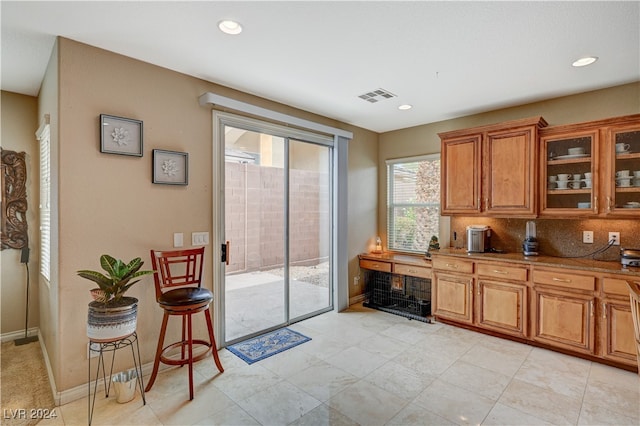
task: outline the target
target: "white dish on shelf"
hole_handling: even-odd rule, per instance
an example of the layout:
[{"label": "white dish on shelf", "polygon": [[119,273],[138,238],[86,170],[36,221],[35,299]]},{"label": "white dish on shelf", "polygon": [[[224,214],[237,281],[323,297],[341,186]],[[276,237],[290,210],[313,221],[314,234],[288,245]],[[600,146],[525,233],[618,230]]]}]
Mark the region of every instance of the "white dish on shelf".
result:
[{"label": "white dish on shelf", "polygon": [[580,158],[590,157],[590,154],[568,154],[566,155],[562,155],[554,157],[553,160],[563,159],[567,159]]},{"label": "white dish on shelf", "polygon": [[636,208],[636,209],[640,208],[640,205],[629,205],[625,204],[624,206],[623,204],[623,208]]},{"label": "white dish on shelf", "polygon": [[616,155],[625,155],[633,153],[633,152],[629,150],[627,151],[616,151]]}]

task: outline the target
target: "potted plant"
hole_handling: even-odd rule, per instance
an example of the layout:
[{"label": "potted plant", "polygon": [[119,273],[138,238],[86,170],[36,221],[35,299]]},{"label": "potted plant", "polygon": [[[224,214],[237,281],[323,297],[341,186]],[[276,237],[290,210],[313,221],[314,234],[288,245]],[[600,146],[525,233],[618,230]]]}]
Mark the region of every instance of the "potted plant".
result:
[{"label": "potted plant", "polygon": [[137,323],[137,307],[138,299],[131,297],[125,297],[124,294],[145,275],[154,273],[151,271],[140,271],[143,263],[139,257],[127,263],[105,254],[100,257],[101,268],[107,273],[89,270],[77,270],[78,275],[96,283],[98,287],[90,291],[95,300],[89,303],[87,330],[88,337],[94,341],[111,341],[126,337],[135,332]]}]

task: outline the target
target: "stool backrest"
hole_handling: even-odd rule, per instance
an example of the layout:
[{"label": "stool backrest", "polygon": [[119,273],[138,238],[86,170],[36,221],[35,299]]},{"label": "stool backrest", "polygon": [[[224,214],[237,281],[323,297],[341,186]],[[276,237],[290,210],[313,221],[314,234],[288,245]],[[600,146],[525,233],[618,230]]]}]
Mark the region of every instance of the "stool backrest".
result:
[{"label": "stool backrest", "polygon": [[156,293],[156,298],[159,299],[163,292],[176,287],[201,286],[204,255],[204,246],[199,248],[179,250],[163,251],[150,250],[151,256]]}]

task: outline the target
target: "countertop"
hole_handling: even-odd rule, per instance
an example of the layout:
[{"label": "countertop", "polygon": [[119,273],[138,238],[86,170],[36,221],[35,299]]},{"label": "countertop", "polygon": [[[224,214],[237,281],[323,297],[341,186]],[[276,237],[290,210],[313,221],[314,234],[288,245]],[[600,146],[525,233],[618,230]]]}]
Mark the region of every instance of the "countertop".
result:
[{"label": "countertop", "polygon": [[[467,253],[466,249],[444,248],[437,250],[431,251],[432,257],[444,255],[470,259],[476,261],[488,260],[519,264],[539,266],[547,266],[557,268],[579,269],[584,271],[615,274],[621,274],[640,277],[640,267],[623,267],[619,261],[602,261],[589,258],[567,258],[548,256],[524,256],[521,252],[503,253]],[[359,258],[417,265],[420,266],[431,266],[431,260],[419,255],[410,255],[391,252],[385,252],[380,254],[370,253],[362,253]]]},{"label": "countertop", "polygon": [[539,266],[547,266],[557,268],[562,268],[579,269],[594,272],[622,274],[640,277],[640,267],[625,267],[618,261],[602,261],[589,258],[566,258],[550,256],[524,256],[522,252],[506,253],[467,253],[465,249],[446,248],[431,252],[432,256],[447,255],[476,260],[488,260]]}]

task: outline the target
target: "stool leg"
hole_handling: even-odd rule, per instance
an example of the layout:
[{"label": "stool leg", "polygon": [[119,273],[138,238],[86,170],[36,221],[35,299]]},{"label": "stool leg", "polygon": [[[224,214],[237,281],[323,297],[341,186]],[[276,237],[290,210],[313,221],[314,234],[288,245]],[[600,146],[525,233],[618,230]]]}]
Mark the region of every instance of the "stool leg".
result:
[{"label": "stool leg", "polygon": [[225,371],[219,359],[217,347],[214,335],[212,322],[211,317],[210,310],[208,307],[204,312],[208,329],[211,346],[213,357],[216,365],[218,369],[221,373]]},{"label": "stool leg", "polygon": [[[183,313],[182,318],[182,334],[181,355],[181,359],[185,360],[185,349],[186,335],[187,325],[186,321],[186,317]],[[179,366],[182,367],[182,366],[183,365]]]},{"label": "stool leg", "polygon": [[194,399],[193,398],[193,350],[192,345],[193,347],[192,324],[192,315],[188,313],[187,317],[188,331],[188,351],[189,379],[189,390],[190,400]]},{"label": "stool leg", "polygon": [[160,332],[156,354],[154,362],[154,366],[148,383],[145,390],[147,392],[150,390],[155,381],[158,372],[160,359],[162,353],[167,324],[169,316],[165,310],[164,314]]}]

